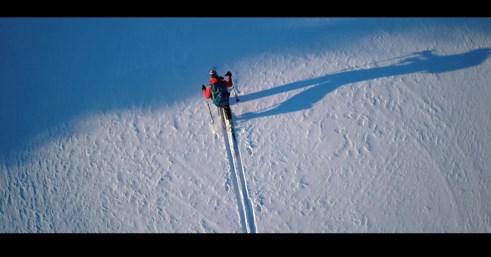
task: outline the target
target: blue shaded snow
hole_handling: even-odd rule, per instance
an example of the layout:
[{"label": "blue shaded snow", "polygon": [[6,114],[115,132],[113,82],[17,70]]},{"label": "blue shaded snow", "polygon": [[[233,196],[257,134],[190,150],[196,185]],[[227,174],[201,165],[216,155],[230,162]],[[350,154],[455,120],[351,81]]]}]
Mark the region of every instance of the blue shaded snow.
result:
[{"label": "blue shaded snow", "polygon": [[[214,65],[223,73],[233,63],[245,58],[264,53],[312,52],[339,47],[377,31],[399,30],[413,26],[415,21],[410,19],[348,19],[216,18],[53,18],[15,19],[1,18],[0,23],[0,159],[31,143],[36,136],[67,123],[84,115],[134,107],[159,107],[171,105],[190,97],[200,94],[200,85],[206,82],[208,69]],[[462,20],[436,19],[430,21],[436,24],[461,24]],[[298,107],[280,107],[275,113],[284,112]],[[318,86],[315,90],[326,89]],[[470,20],[476,24],[481,21]]]}]

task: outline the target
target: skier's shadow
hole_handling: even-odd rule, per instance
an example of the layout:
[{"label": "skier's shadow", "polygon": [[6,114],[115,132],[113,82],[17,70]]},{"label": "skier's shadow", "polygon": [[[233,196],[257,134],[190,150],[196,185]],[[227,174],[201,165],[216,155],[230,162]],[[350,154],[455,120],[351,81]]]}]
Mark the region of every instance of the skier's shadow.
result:
[{"label": "skier's shadow", "polygon": [[414,53],[395,64],[388,66],[354,70],[344,71],[315,78],[282,85],[277,87],[241,96],[240,98],[241,102],[247,102],[301,88],[311,87],[288,99],[271,109],[257,112],[247,112],[238,117],[239,120],[248,120],[256,118],[293,112],[307,109],[319,101],[329,93],[338,88],[344,85],[385,77],[403,75],[420,72],[433,73],[435,74],[454,71],[467,68],[481,64],[487,59],[491,52],[491,48],[481,48],[465,53],[445,56],[434,54],[432,49]]}]

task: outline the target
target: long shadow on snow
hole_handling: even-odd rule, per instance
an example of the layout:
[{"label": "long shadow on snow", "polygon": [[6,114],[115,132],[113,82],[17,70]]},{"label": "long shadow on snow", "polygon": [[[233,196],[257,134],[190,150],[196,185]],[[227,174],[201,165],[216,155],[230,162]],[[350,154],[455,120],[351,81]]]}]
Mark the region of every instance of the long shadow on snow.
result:
[{"label": "long shadow on snow", "polygon": [[478,65],[485,61],[489,56],[491,52],[491,48],[481,48],[466,53],[444,56],[434,54],[432,50],[427,50],[411,54],[410,56],[393,65],[382,67],[345,71],[283,85],[270,89],[241,96],[241,102],[251,101],[289,91],[311,86],[311,88],[305,90],[281,103],[277,106],[268,110],[257,112],[248,112],[237,118],[240,120],[248,120],[256,118],[293,112],[307,109],[319,101],[329,93],[338,88],[344,85],[380,78],[393,76],[404,75],[420,72],[433,73],[435,74],[454,71],[467,68]]}]

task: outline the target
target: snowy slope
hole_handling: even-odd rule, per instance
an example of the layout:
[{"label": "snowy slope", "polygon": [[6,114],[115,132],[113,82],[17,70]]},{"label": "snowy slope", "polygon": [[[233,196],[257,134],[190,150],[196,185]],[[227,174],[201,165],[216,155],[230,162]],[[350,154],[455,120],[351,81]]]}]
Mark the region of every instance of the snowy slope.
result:
[{"label": "snowy slope", "polygon": [[[14,129],[30,122],[29,110],[38,108],[7,99],[17,95],[6,82],[17,82],[4,77],[2,125],[8,128],[2,137],[4,158],[0,165],[0,232],[11,232],[489,232],[491,228],[491,175],[489,171],[491,148],[490,72],[491,19],[289,19],[175,20],[138,22],[135,31],[149,25],[154,33],[163,27],[166,32],[154,38],[145,33],[126,39],[160,51],[154,56],[141,57],[143,48],[133,56],[125,50],[133,49],[121,42],[120,49],[121,59],[135,62],[113,68],[118,80],[106,74],[104,78],[91,77],[72,87],[84,97],[95,96],[89,101],[77,100],[72,91],[61,91],[60,95],[38,92],[39,103],[54,98],[57,105],[46,104],[51,111],[67,105],[68,112],[34,118],[46,122],[37,127],[26,125],[24,135]],[[233,106],[237,139],[236,150],[222,129],[215,137],[211,132],[209,113],[198,89],[206,80],[207,69],[215,64],[221,74],[230,69],[234,72],[241,101]],[[209,42],[209,47],[220,52],[214,61],[204,45],[189,42],[206,35],[196,34],[209,23],[228,33],[233,27],[235,34],[218,47]],[[173,43],[161,50],[157,41],[171,37],[184,44]],[[170,83],[181,78],[180,84],[188,93],[178,95]],[[0,20],[1,28],[14,31],[11,21]],[[75,107],[61,100],[64,96],[82,107]],[[19,119],[11,109],[21,106]],[[1,74],[8,74],[4,60]],[[118,83],[124,84],[124,90],[117,91]],[[161,74],[171,69],[170,78]],[[57,78],[64,82],[71,74]],[[92,81],[99,87],[85,87]],[[233,150],[241,152],[234,160]],[[23,147],[15,147],[15,142],[22,142]],[[4,42],[2,53],[10,46]],[[15,64],[15,53],[10,56]]]}]

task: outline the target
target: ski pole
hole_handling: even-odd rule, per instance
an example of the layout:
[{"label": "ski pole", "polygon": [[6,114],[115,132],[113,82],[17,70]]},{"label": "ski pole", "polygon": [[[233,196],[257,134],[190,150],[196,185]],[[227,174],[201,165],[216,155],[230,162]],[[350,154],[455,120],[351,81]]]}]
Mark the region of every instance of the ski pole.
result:
[{"label": "ski pole", "polygon": [[232,88],[235,93],[236,98],[236,102],[239,102],[240,101],[239,97],[238,88],[237,90],[236,85],[237,81],[235,81],[233,86]]},{"label": "ski pole", "polygon": [[[210,105],[209,107],[209,103],[206,99],[205,102],[206,102],[209,112],[210,116],[212,120],[212,124],[214,124],[214,120],[212,115]],[[205,85],[202,85],[202,91],[203,93],[205,89]]]},{"label": "ski pole", "polygon": [[210,105],[209,107],[209,103],[207,100],[206,103],[208,107],[209,113],[212,120],[213,125],[214,124],[214,120],[212,115]]},{"label": "ski pole", "polygon": [[238,93],[236,89],[235,88],[234,86],[233,89],[234,93],[235,91],[236,101],[237,102],[239,102],[240,101]]}]

